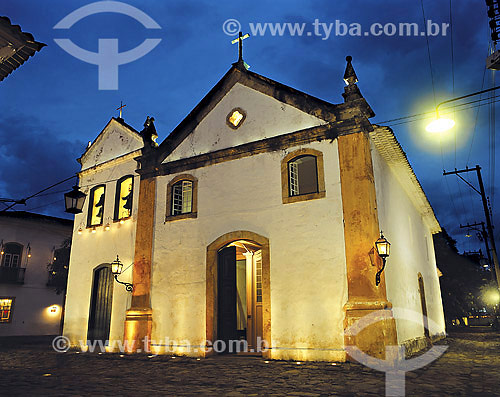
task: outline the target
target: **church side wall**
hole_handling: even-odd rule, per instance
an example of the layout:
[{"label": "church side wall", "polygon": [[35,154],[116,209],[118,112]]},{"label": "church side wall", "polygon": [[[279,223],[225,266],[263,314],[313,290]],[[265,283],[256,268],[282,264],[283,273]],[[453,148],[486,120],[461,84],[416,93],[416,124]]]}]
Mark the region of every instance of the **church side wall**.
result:
[{"label": "church side wall", "polygon": [[[344,360],[343,339],[343,306],[347,299],[346,273],[337,142],[324,141],[274,152],[260,154],[185,172],[198,178],[198,218],[165,222],[167,185],[177,174],[158,177],[152,285],[153,328],[152,339],[159,351],[166,344],[204,346],[206,334],[206,266],[207,246],[224,234],[240,230],[253,232],[270,239],[271,329],[271,358],[302,360]],[[290,151],[306,147],[321,151],[324,158],[326,198],[286,204],[282,204],[281,161]],[[179,354],[199,355],[203,353],[176,347],[175,352]]]},{"label": "church side wall", "polygon": [[[132,282],[132,267],[127,267],[133,263],[135,239],[135,226],[136,222],[139,186],[139,176],[135,174],[137,162],[130,160],[116,164],[111,164],[95,173],[89,173],[82,176],[80,181],[81,189],[88,195],[91,188],[100,184],[106,184],[103,225],[96,227],[96,233],[91,233],[92,228],[87,228],[87,219],[89,200],[87,196],[82,213],[75,216],[72,247],[69,270],[64,330],[63,334],[69,338],[73,346],[78,346],[86,340],[94,269],[99,265],[112,262],[118,254],[123,266],[123,272],[119,277],[120,281]],[[131,295],[123,285],[113,282],[113,298],[109,339],[115,341],[123,339],[125,314],[126,310],[130,305]],[[132,217],[122,223],[113,221],[117,179],[127,174],[135,175],[134,182],[133,208]],[[109,222],[110,230],[105,231],[105,225]],[[79,227],[83,233],[78,234]]]},{"label": "church side wall", "polygon": [[418,280],[418,274],[422,274],[424,285],[427,310],[429,321],[429,329],[431,337],[445,332],[444,318],[432,236],[430,230],[421,214],[396,178],[394,172],[372,143],[372,153],[379,220],[380,227],[391,245],[391,253],[388,259],[385,274],[387,289],[387,297],[395,309],[408,309],[413,312],[414,321],[410,321],[399,319],[395,310],[398,339],[398,343],[414,348],[424,343],[424,330]]}]

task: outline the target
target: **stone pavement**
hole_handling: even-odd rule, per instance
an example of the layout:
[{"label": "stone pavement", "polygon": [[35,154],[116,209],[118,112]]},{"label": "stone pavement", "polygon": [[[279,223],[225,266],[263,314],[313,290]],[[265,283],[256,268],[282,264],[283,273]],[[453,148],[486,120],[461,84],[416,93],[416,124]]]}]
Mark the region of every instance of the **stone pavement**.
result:
[{"label": "stone pavement", "polygon": [[[267,363],[258,357],[221,356],[199,360],[188,358],[161,356],[150,358],[146,356],[121,356],[117,354],[57,353],[44,346],[0,347],[0,395],[6,396],[21,395],[132,395],[136,396],[155,395],[277,395],[310,396],[334,395],[351,396],[379,396],[385,394],[385,374],[354,363],[300,363],[273,361]],[[477,396],[500,395],[500,334],[484,329],[477,329],[472,331],[452,333],[444,343],[450,347],[443,356],[426,367],[406,374],[406,396]]]}]

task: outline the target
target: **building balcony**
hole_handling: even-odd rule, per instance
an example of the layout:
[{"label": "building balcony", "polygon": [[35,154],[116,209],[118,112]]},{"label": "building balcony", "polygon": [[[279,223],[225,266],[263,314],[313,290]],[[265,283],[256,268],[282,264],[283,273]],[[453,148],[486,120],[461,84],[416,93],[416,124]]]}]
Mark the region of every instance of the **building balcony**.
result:
[{"label": "building balcony", "polygon": [[24,282],[25,272],[26,268],[0,266],[0,283],[19,284],[23,284]]}]

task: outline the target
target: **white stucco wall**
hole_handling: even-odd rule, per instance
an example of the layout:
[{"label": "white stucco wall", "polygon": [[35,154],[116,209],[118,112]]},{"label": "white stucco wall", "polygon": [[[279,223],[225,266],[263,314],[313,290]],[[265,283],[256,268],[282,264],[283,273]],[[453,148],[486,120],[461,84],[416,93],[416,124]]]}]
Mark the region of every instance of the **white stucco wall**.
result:
[{"label": "white stucco wall", "polygon": [[[289,105],[241,84],[237,83],[200,123],[188,137],[172,152],[164,162],[172,161],[239,145],[249,142],[280,135],[323,124],[326,122]],[[236,106],[243,109],[246,114],[246,118],[237,130],[231,129],[226,123],[227,116]]]},{"label": "white stucco wall", "polygon": [[[101,264],[113,262],[117,254],[124,266],[120,280],[126,282],[132,282],[132,267],[128,267],[133,263],[139,186],[139,176],[134,172],[138,164],[132,159],[139,154],[135,153],[126,160],[110,162],[99,167],[97,171],[86,173],[81,177],[80,182],[83,191],[88,194],[93,185],[106,184],[103,225],[96,227],[96,233],[91,233],[92,228],[87,228],[87,218],[89,201],[87,197],[82,213],[75,216],[72,247],[68,280],[68,288],[64,329],[64,335],[69,337],[73,345],[77,345],[86,340],[94,269]],[[133,206],[132,217],[122,223],[113,221],[115,200],[116,184],[119,177],[135,174],[134,181]],[[124,286],[114,282],[110,332],[110,340],[123,340],[125,314],[126,310],[130,305],[131,293],[126,291]],[[106,223],[110,223],[110,230],[105,231]],[[78,234],[78,228],[82,228],[82,233]]]},{"label": "white stucco wall", "polygon": [[96,165],[101,164],[114,159],[126,153],[139,149],[143,146],[142,138],[138,134],[131,131],[116,120],[112,119],[110,121],[92,144],[88,151],[82,156],[82,169],[90,168]]},{"label": "white stucco wall", "polygon": [[[15,297],[11,323],[0,323],[0,336],[16,336],[55,335],[59,334],[63,300],[63,294],[57,295],[53,287],[47,287],[48,275],[47,265],[52,261],[53,247],[59,248],[63,241],[71,236],[71,226],[61,224],[57,222],[38,219],[23,219],[6,216],[0,218],[0,237],[4,243],[13,242],[24,245],[20,267],[26,267],[25,273],[24,284],[12,284],[0,283],[0,297]],[[52,305],[57,305],[58,311],[52,314],[49,309]],[[28,243],[31,248],[31,258],[27,257],[28,253],[27,249]]]},{"label": "white stucco wall", "polygon": [[418,283],[418,273],[422,274],[424,285],[428,316],[431,321],[429,325],[431,336],[445,332],[445,327],[439,282],[437,272],[432,235],[429,227],[407,193],[397,179],[391,167],[387,164],[372,143],[372,154],[380,229],[391,244],[391,253],[388,259],[385,274],[388,300],[392,303],[394,308],[408,309],[416,313],[414,322],[396,319],[398,339],[399,343],[423,337],[424,333],[421,304]]},{"label": "white stucco wall", "polygon": [[[272,357],[278,359],[343,360],[345,356],[343,349],[343,306],[347,298],[346,273],[337,142],[324,141],[270,153],[265,153],[189,171],[198,181],[198,218],[165,222],[167,183],[177,175],[159,177],[157,182],[155,231],[152,288],[153,326],[152,339],[159,344],[167,338],[178,341],[187,339],[193,345],[204,345],[206,326],[206,247],[225,233],[241,230],[251,231],[268,238],[270,243],[271,315]],[[282,204],[280,163],[287,153],[303,147],[312,148],[323,152],[326,198],[288,204]]]}]

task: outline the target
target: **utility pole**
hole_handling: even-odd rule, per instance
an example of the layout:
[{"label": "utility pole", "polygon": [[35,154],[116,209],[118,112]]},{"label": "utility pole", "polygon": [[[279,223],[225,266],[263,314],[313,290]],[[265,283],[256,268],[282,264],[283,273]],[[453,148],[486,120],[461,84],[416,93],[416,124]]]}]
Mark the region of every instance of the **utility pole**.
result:
[{"label": "utility pole", "polygon": [[[465,225],[460,224],[460,228],[463,228],[476,230],[480,232],[482,236],[483,240],[485,244],[486,251],[488,262],[490,266],[493,265],[488,240],[488,235],[485,228],[484,222],[475,222],[477,223],[470,224],[468,223]],[[482,230],[476,229],[476,226],[481,226]],[[495,280],[495,276],[494,272],[492,273],[493,279],[494,280]]]},{"label": "utility pole", "polygon": [[[500,268],[496,248],[493,232],[493,228],[489,211],[487,198],[485,193],[484,188],[483,182],[481,174],[481,167],[477,164],[475,168],[470,168],[466,167],[466,169],[460,170],[455,169],[454,171],[447,172],[443,170],[443,175],[448,175],[455,174],[481,196],[483,205],[483,209],[485,214],[486,222],[490,246],[490,250],[492,261],[493,261],[495,274],[498,287],[500,290]],[[469,182],[463,178],[460,174],[466,172],[472,172],[476,170],[479,186],[479,190]]]}]

